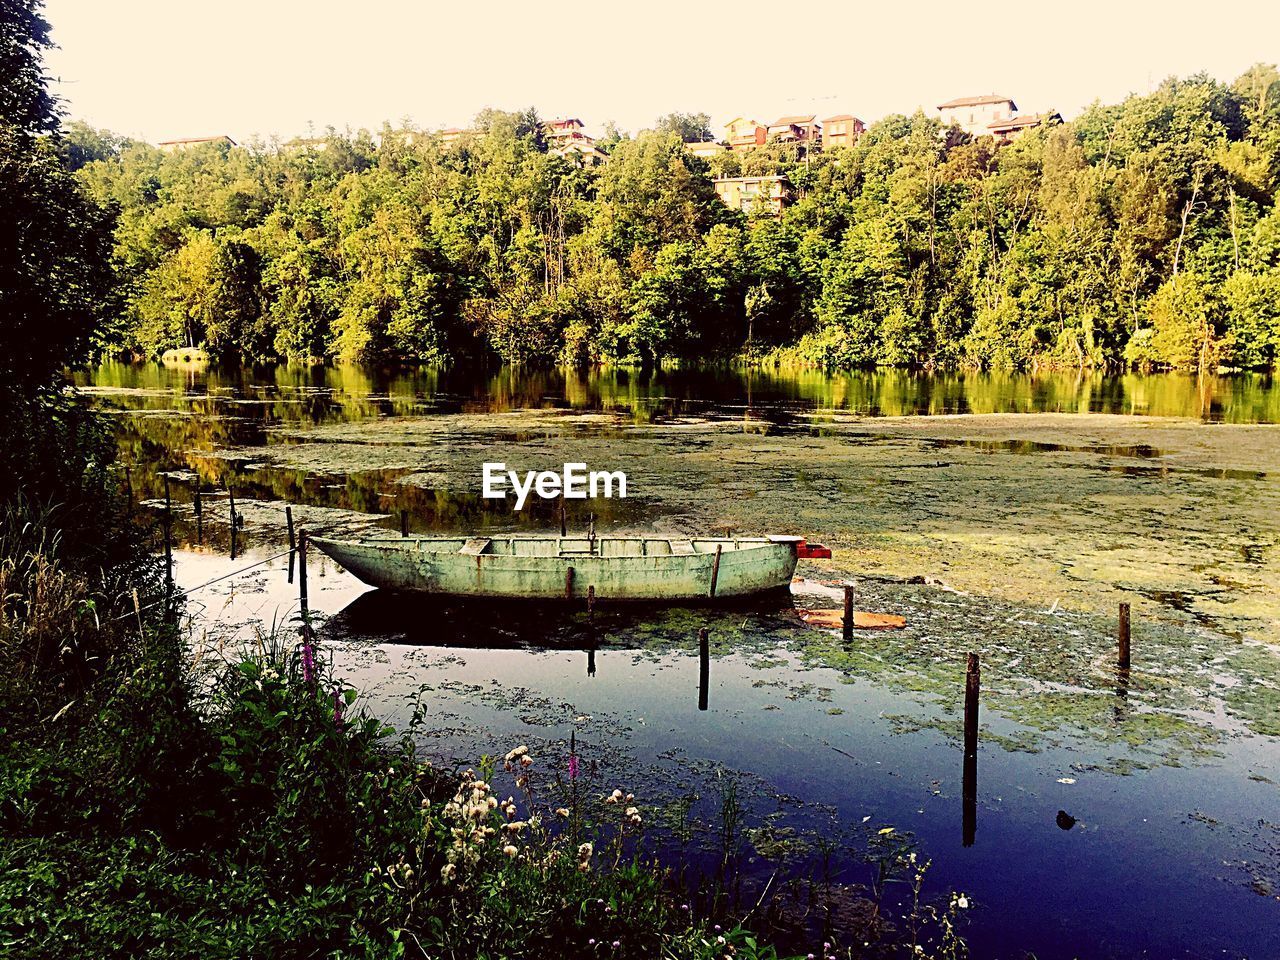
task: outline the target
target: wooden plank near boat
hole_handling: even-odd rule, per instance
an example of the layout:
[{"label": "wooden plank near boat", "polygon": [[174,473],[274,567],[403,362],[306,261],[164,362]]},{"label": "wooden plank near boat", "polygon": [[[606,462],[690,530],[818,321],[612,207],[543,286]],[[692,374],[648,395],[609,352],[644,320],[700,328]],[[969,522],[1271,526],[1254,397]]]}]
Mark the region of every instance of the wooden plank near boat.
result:
[{"label": "wooden plank near boat", "polygon": [[471,556],[476,556],[481,554],[487,549],[491,542],[491,538],[468,538],[459,551],[460,554]]},{"label": "wooden plank near boat", "polygon": [[[882,630],[903,629],[906,625],[905,617],[896,615],[858,611],[854,611],[852,629]],[[804,622],[811,626],[822,629],[842,629],[846,623],[840,610],[814,610],[799,608],[796,611]]]},{"label": "wooden plank near boat", "polygon": [[509,535],[489,538],[444,537],[340,539],[312,537],[313,544],[365,583],[382,588],[456,596],[559,599],[573,596],[583,586],[611,600],[706,600],[712,582],[715,598],[736,597],[788,586],[805,547],[803,538],[678,538],[634,536],[598,536],[594,539],[528,535]]}]

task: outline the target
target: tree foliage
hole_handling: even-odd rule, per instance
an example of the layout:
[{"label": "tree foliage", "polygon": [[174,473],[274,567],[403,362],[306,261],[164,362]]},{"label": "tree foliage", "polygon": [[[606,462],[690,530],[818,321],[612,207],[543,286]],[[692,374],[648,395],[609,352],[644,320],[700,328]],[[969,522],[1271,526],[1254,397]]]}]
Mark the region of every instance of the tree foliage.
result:
[{"label": "tree foliage", "polygon": [[[1280,76],[1274,66],[1257,65],[1228,86],[1203,75],[1168,80],[1152,93],[1091,107],[1070,123],[1033,129],[1006,147],[946,130],[922,113],[881,119],[852,147],[806,157],[781,144],[701,161],[684,144],[711,136],[705,114],[670,114],[636,137],[609,136],[607,163],[586,170],[552,153],[537,112],[485,111],[455,144],[406,127],[235,149],[211,147],[169,154],[83,128],[75,131],[81,179],[100,202],[120,209],[114,254],[125,304],[119,323],[102,326],[102,348],[145,355],[178,345],[203,345],[221,356],[252,359],[319,357],[423,362],[485,354],[527,364],[769,355],[829,365],[888,364],[1030,367],[1116,364],[1273,366],[1277,353],[1272,295],[1280,265]],[[795,199],[781,217],[730,211],[714,196],[714,176],[787,176]]]},{"label": "tree foliage", "polygon": [[84,359],[91,336],[114,312],[115,276],[111,266],[112,226],[109,211],[90,201],[64,162],[55,101],[47,92],[41,57],[51,42],[38,0],[15,0],[0,7],[0,441],[8,463],[0,475],[0,500],[6,504],[20,492],[65,505],[88,502],[106,457],[88,417],[58,396],[58,379],[64,366]]}]

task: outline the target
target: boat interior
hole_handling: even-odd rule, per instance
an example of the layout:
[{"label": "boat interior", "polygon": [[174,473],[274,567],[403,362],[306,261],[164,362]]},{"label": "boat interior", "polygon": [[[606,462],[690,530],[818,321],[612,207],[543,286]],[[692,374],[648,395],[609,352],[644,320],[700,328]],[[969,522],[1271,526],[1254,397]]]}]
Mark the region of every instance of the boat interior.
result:
[{"label": "boat interior", "polygon": [[593,538],[585,536],[549,537],[516,536],[486,538],[414,538],[423,552],[536,557],[588,556],[619,557],[668,556],[714,554],[718,548],[724,552],[768,545],[769,541],[762,538],[684,538],[602,536]]}]

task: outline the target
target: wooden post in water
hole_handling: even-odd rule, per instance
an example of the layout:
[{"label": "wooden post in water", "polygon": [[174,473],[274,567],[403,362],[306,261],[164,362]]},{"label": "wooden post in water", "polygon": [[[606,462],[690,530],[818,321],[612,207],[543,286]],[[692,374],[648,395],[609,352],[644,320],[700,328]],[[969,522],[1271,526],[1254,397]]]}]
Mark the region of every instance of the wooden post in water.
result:
[{"label": "wooden post in water", "polygon": [[700,712],[708,710],[709,688],[709,633],[708,628],[704,627],[699,629],[699,656],[700,660],[699,675],[699,685],[698,708]]},{"label": "wooden post in water", "polygon": [[978,654],[970,652],[967,659],[964,710],[964,723],[965,755],[976,754],[978,741],[979,702],[980,686],[980,666]]},{"label": "wooden post in water", "polygon": [[169,478],[166,473],[163,478],[164,482],[165,503],[163,521],[165,548],[166,570],[166,610],[173,591],[172,527],[170,488]]},{"label": "wooden post in water", "polygon": [[560,498],[559,505],[560,533],[561,538],[567,536],[566,501],[562,491]]},{"label": "wooden post in water", "polygon": [[1118,666],[1123,671],[1129,671],[1131,663],[1131,621],[1130,614],[1131,610],[1129,602],[1120,602],[1119,607],[1118,634]]},{"label": "wooden post in water", "polygon": [[843,639],[847,642],[851,641],[853,632],[854,624],[853,587],[850,583],[843,586]]},{"label": "wooden post in water", "polygon": [[403,508],[400,512],[400,522],[401,538],[407,538],[408,534],[408,511]]},{"label": "wooden post in water", "polygon": [[715,597],[721,558],[722,548],[723,545],[718,543],[716,547],[712,570],[710,585],[708,595],[711,599]]},{"label": "wooden post in water", "polygon": [[980,680],[979,656],[975,653],[969,653],[967,661],[964,712],[964,743],[962,801],[962,840],[965,847],[973,845],[976,833],[976,772],[978,748],[978,731]]},{"label": "wooden post in water", "polygon": [[304,627],[309,624],[309,613],[306,557],[307,553],[307,535],[305,530],[299,532],[297,549],[299,565],[299,589],[300,609]]},{"label": "wooden post in water", "polygon": [[292,584],[294,580],[294,571],[296,548],[296,542],[294,524],[290,505],[286,505],[285,509],[285,513],[289,551],[288,566],[288,576],[287,583]]},{"label": "wooden post in water", "polygon": [[230,557],[234,560],[237,555],[237,547],[238,517],[235,505],[234,494],[228,483],[227,488],[229,500],[230,532],[231,538]]},{"label": "wooden post in water", "polygon": [[588,588],[587,600],[588,618],[589,620],[593,618],[596,598],[594,585],[589,585]]},{"label": "wooden post in water", "polygon": [[197,480],[194,497],[194,509],[197,525],[197,542],[202,545],[202,519],[203,513],[201,487],[200,481]]},{"label": "wooden post in water", "polygon": [[572,566],[566,567],[565,582],[565,599],[572,599],[573,595],[573,589],[575,572]]}]

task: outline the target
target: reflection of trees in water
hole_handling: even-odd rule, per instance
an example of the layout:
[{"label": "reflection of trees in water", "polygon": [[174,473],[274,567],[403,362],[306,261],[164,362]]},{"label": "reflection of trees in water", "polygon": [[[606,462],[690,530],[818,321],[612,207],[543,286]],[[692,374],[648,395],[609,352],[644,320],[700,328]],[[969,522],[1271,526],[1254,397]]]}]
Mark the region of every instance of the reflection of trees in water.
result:
[{"label": "reflection of trees in water", "polygon": [[403,416],[433,412],[496,412],[547,407],[631,412],[637,420],[730,407],[779,405],[890,416],[932,414],[1042,412],[1147,414],[1246,422],[1280,422],[1280,398],[1270,375],[1242,374],[1228,377],[1130,373],[1121,376],[1065,371],[1025,374],[983,371],[928,372],[902,369],[882,369],[831,374],[818,370],[709,367],[496,369],[411,367],[396,369],[348,365],[179,368],[113,363],[76,374],[78,384],[173,393],[112,399],[135,409],[166,409],[174,406],[202,413],[232,413],[270,423],[321,423],[389,415]]}]

